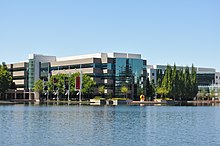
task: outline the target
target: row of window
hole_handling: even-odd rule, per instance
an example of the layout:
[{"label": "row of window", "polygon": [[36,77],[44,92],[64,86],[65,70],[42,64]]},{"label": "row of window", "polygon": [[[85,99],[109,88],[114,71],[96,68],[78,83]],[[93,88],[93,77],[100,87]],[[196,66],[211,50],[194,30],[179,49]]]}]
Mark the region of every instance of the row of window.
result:
[{"label": "row of window", "polygon": [[[113,65],[109,63],[103,64],[92,63],[88,64],[84,64],[72,65],[65,66],[51,67],[51,70],[60,70],[73,69],[88,68],[94,68],[107,69],[111,70],[113,69]],[[44,69],[46,69],[45,67]]]}]

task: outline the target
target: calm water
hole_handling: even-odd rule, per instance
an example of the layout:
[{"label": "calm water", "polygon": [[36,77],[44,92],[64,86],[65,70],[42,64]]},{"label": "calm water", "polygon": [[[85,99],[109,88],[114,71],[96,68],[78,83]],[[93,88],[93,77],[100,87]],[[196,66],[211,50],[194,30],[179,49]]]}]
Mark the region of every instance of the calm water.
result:
[{"label": "calm water", "polygon": [[35,146],[53,145],[57,146],[72,145],[156,145],[220,145],[220,107],[204,106],[199,107],[191,106],[107,106],[52,106],[15,105],[11,106],[0,106],[0,146],[28,145]]}]

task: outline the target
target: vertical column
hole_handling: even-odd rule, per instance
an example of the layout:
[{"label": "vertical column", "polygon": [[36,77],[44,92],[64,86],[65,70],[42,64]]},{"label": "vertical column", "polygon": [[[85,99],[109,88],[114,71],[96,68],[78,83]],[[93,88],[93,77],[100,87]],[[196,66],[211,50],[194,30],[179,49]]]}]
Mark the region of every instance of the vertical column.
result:
[{"label": "vertical column", "polygon": [[15,90],[15,100],[17,97],[17,90]]},{"label": "vertical column", "polygon": [[69,102],[70,94],[70,67],[69,65],[69,70],[68,83],[68,100]]},{"label": "vertical column", "polygon": [[24,100],[25,98],[25,91],[24,89],[23,98]]},{"label": "vertical column", "polygon": [[29,87],[29,100],[31,100],[31,89]]},{"label": "vertical column", "polygon": [[80,103],[82,100],[82,92],[81,94],[82,90],[82,70],[80,70],[80,86],[79,99]]}]

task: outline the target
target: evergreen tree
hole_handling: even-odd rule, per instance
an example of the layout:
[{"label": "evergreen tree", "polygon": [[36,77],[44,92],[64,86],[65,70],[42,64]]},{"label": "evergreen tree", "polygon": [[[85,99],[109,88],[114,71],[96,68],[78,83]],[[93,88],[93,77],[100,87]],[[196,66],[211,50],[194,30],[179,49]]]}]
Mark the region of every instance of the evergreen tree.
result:
[{"label": "evergreen tree", "polygon": [[167,91],[165,92],[169,95],[170,95],[172,88],[172,83],[171,79],[172,69],[170,65],[167,65],[167,70],[166,68],[165,74],[162,81],[162,86],[161,87]]},{"label": "evergreen tree", "polygon": [[178,74],[176,68],[176,64],[174,64],[174,67],[172,73],[172,89],[171,93],[174,100],[175,100],[178,95],[177,94],[178,88],[177,90],[178,86]]},{"label": "evergreen tree", "polygon": [[184,81],[183,96],[184,100],[188,100],[191,96],[190,94],[191,86],[191,81],[189,69],[188,65],[185,69],[185,71],[183,75]]},{"label": "evergreen tree", "polygon": [[9,88],[12,82],[12,77],[8,70],[8,69],[5,63],[3,62],[1,66],[0,64],[0,93],[5,93]]},{"label": "evergreen tree", "polygon": [[167,65],[168,70],[167,77],[168,77],[167,80],[168,84],[167,82],[167,88],[169,96],[173,96],[171,95],[173,88],[172,75],[172,71],[173,73],[171,66],[169,65]]},{"label": "evergreen tree", "polygon": [[184,85],[184,76],[183,71],[181,68],[177,73],[178,77],[177,90],[177,95],[179,100],[181,100],[184,94],[183,92],[185,91],[183,91]]},{"label": "evergreen tree", "polygon": [[157,69],[157,85],[159,88],[162,84],[163,76],[162,70],[161,69]]},{"label": "evergreen tree", "polygon": [[[173,70],[170,65],[167,65],[167,67],[163,76],[160,73],[158,69],[159,76],[157,79],[158,82],[162,81],[162,82],[157,84],[157,87],[156,92],[161,95],[168,95],[170,98],[182,100],[191,100],[197,95],[198,89],[196,75],[196,70],[192,64],[192,66],[191,73],[188,66],[184,70],[182,69],[178,70],[176,69],[176,65],[174,64]],[[161,80],[160,78],[161,76]]]},{"label": "evergreen tree", "polygon": [[192,63],[191,72],[191,86],[192,86],[191,90],[192,88],[191,92],[191,96],[194,97],[197,95],[198,91],[197,79],[197,75],[196,70],[193,64]]},{"label": "evergreen tree", "polygon": [[146,92],[146,96],[147,98],[151,97],[151,99],[154,97],[155,93],[154,89],[155,91],[154,87],[155,88],[154,86],[154,82],[153,81],[151,82],[150,83],[149,78],[147,78],[147,83]]}]

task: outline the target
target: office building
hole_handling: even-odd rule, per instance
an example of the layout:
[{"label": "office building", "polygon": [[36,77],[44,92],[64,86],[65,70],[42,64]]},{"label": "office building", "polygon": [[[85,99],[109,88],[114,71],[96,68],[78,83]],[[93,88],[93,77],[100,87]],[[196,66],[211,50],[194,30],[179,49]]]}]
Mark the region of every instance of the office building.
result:
[{"label": "office building", "polygon": [[[214,90],[217,96],[217,93],[219,93],[220,87],[220,73],[215,71],[217,70],[213,68],[195,67],[197,74],[197,82],[199,91],[204,90],[205,90],[209,93],[212,91],[210,90]],[[157,74],[160,69],[163,75],[166,69],[167,65],[148,65],[147,68],[147,75],[150,81],[153,81],[156,86],[157,84],[158,77]],[[182,69],[183,70],[187,67],[185,66],[176,66],[177,71],[178,70]],[[191,71],[191,67],[189,67],[190,72]],[[173,66],[170,67],[173,68]]]},{"label": "office building", "polygon": [[76,56],[63,57],[59,58],[55,56],[49,56],[34,54],[29,55],[28,61],[26,62],[11,64],[7,65],[13,77],[13,80],[15,83],[16,90],[25,91],[31,91],[34,86],[34,82],[40,79],[48,80],[51,75],[62,74],[60,73],[69,74],[82,71],[82,73],[90,76],[96,83],[96,89],[94,94],[97,95],[99,94],[97,88],[102,85],[106,86],[105,87],[105,94],[114,97],[121,97],[125,96],[120,91],[122,86],[127,86],[129,91],[128,97],[132,98],[137,99],[141,93],[145,93],[146,87],[146,83],[147,73],[146,69],[147,61],[144,59],[142,59],[140,54],[120,53],[95,53],[97,54],[92,54]]}]

